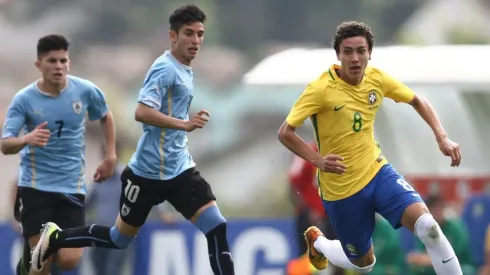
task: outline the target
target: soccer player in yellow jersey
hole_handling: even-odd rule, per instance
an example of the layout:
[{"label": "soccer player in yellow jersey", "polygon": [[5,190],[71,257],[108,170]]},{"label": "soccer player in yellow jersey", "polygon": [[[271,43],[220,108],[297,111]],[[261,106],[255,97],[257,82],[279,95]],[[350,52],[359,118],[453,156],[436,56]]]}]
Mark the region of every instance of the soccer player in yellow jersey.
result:
[{"label": "soccer player in yellow jersey", "polygon": [[[387,219],[395,229],[404,226],[413,232],[424,244],[437,274],[452,275],[462,274],[459,262],[450,244],[417,192],[405,180],[387,161],[381,154],[381,150],[375,140],[373,127],[377,111],[385,97],[411,105],[427,123],[433,131],[440,150],[446,156],[451,156],[451,166],[459,166],[461,158],[458,144],[448,138],[433,108],[426,99],[416,94],[409,88],[379,69],[368,66],[374,43],[374,37],[370,28],[363,23],[355,22],[344,22],[337,29],[333,45],[341,65],[333,65],[317,79],[310,83],[296,102],[286,120],[280,128],[278,136],[282,144],[295,154],[316,165],[319,169],[318,178],[325,211],[330,218],[339,240],[328,240],[318,228],[310,227],[305,233],[311,263],[318,269],[326,269],[329,260],[336,266],[365,274],[371,271],[376,261],[371,237],[375,226],[375,211]],[[307,118],[311,119],[320,153],[316,152],[295,133],[295,129],[300,126]]]}]

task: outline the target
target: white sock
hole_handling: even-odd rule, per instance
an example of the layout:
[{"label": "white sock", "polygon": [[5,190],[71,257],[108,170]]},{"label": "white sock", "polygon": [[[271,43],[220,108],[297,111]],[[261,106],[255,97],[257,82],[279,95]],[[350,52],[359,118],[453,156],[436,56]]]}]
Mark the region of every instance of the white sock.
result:
[{"label": "white sock", "polygon": [[424,244],[428,254],[431,258],[434,269],[438,275],[463,275],[459,261],[451,245],[441,230],[438,224],[433,218],[431,214],[424,214],[416,221],[415,228],[415,233]]},{"label": "white sock", "polygon": [[336,240],[328,240],[325,236],[320,236],[315,240],[314,245],[315,249],[321,253],[334,265],[344,269],[355,270],[355,266],[353,265],[345,254],[342,247],[340,241]]}]

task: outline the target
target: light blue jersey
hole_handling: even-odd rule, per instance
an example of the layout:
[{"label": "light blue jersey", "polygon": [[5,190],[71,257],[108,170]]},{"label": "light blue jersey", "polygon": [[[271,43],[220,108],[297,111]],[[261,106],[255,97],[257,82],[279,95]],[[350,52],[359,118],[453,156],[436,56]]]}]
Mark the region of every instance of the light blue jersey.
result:
[{"label": "light blue jersey", "polygon": [[[136,175],[149,179],[166,180],[174,178],[186,170],[195,166],[195,164],[188,150],[186,132],[181,130],[169,129],[162,129],[154,126],[143,124],[143,134],[138,142],[137,149],[129,162],[129,166]],[[191,68],[182,64],[167,50],[165,53],[155,60],[148,72],[139,95],[139,102],[158,110],[164,114],[182,120],[188,120],[189,116],[188,114],[193,95],[193,74]]]},{"label": "light blue jersey", "polygon": [[87,113],[90,120],[99,120],[107,114],[108,109],[103,92],[91,82],[74,76],[68,76],[67,86],[58,97],[53,97],[43,92],[39,89],[36,81],[18,92],[15,96],[9,107],[3,129],[2,138],[17,137],[24,126],[24,133],[29,133],[38,125],[44,122],[48,122],[46,129],[50,130],[51,136],[46,147],[25,146],[20,153],[20,165],[19,186],[30,187],[44,191],[75,194],[86,194],[85,177],[85,118]]}]

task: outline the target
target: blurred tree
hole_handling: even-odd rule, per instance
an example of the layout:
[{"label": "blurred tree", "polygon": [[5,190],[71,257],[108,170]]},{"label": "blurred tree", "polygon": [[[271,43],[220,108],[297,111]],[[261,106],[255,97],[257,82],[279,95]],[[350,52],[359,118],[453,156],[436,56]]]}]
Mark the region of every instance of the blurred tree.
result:
[{"label": "blurred tree", "polygon": [[481,33],[481,32],[477,30],[482,28],[475,28],[468,26],[458,27],[451,29],[448,33],[449,40],[451,44],[490,44],[490,35],[485,35]]}]

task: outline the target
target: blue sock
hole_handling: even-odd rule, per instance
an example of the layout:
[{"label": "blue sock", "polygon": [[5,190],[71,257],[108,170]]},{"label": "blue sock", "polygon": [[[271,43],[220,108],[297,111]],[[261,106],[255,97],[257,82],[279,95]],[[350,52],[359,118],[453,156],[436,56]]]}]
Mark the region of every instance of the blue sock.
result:
[{"label": "blue sock", "polygon": [[214,205],[206,209],[200,214],[195,223],[195,226],[201,230],[204,234],[206,234],[219,225],[219,224],[226,223],[226,220],[222,215],[218,207],[219,206]]},{"label": "blue sock", "polygon": [[229,249],[227,238],[227,226],[226,219],[221,214],[217,206],[212,206],[203,211],[196,221],[195,225],[206,235],[210,262],[211,267],[215,275],[234,275],[234,266]]}]

